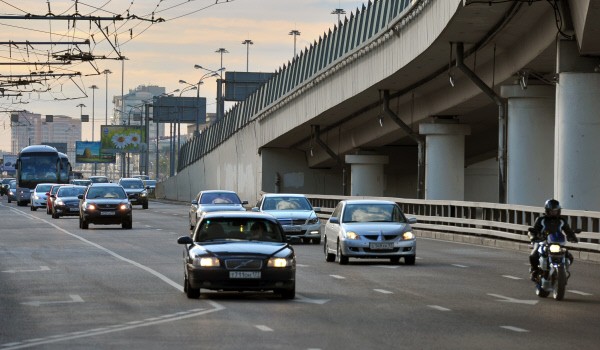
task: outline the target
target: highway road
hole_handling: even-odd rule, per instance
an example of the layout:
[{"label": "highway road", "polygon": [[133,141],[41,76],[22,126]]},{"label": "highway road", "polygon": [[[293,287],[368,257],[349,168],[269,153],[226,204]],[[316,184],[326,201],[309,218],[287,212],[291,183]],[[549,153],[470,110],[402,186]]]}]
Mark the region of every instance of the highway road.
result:
[{"label": "highway road", "polygon": [[598,264],[575,261],[565,300],[541,299],[535,295],[533,285],[528,279],[527,253],[424,239],[418,239],[417,262],[415,266],[393,265],[386,261],[353,260],[345,266],[324,262],[323,245],[295,244],[298,261],[296,300],[288,301],[269,293],[220,293],[204,290],[200,300],[188,300],[183,292],[182,247],[176,243],[177,237],[188,234],[187,204],[151,202],[148,211],[135,206],[133,230],[123,230],[117,225],[91,225],[89,230],[79,229],[77,217],[53,219],[43,210],[33,212],[27,207],[19,207],[2,197],[0,204],[0,349],[166,349],[481,349],[598,348],[600,341],[600,270]]}]

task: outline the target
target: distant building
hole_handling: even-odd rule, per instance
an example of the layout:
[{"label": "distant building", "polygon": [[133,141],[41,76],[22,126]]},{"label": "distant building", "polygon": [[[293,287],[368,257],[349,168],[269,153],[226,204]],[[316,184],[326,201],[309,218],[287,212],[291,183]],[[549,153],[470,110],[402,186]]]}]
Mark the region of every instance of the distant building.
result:
[{"label": "distant building", "polygon": [[74,163],[75,155],[75,141],[81,140],[81,120],[59,115],[55,115],[51,118],[39,114],[26,111],[16,112],[11,114],[11,154],[18,154],[20,150],[29,145],[40,144],[66,143],[67,154],[72,163]]}]

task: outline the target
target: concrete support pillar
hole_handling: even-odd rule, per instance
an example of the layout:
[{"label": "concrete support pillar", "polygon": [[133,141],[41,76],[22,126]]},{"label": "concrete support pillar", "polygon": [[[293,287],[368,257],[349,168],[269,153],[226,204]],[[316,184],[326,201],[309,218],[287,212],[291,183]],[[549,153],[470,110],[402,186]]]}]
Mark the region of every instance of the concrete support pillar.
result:
[{"label": "concrete support pillar", "polygon": [[529,85],[525,90],[518,85],[501,86],[501,96],[508,99],[507,153],[507,203],[512,204],[536,206],[540,206],[553,195],[554,173],[554,155],[555,87],[547,85]]},{"label": "concrete support pillar", "polygon": [[448,123],[426,123],[419,126],[420,134],[426,135],[425,190],[425,199],[440,200],[464,200],[464,163],[465,135],[470,134],[470,126],[462,124]]},{"label": "concrete support pillar", "polygon": [[383,196],[384,190],[384,164],[389,163],[389,157],[381,155],[345,155],[345,162],[351,165],[351,173],[350,196]]},{"label": "concrete support pillar", "polygon": [[600,183],[597,178],[600,173],[600,74],[595,72],[599,63],[598,58],[580,57],[576,42],[560,41],[557,55],[558,59],[557,70],[559,74],[556,90],[556,132],[555,165],[556,169],[554,186],[555,198],[559,200],[565,209],[600,211]]}]

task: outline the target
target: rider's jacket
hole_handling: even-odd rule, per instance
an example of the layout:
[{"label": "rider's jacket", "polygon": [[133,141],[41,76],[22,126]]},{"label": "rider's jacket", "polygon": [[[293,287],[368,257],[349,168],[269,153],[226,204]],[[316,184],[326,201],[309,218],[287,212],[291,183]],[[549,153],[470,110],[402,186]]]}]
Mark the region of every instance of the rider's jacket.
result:
[{"label": "rider's jacket", "polygon": [[544,214],[537,218],[535,223],[533,227],[536,232],[538,236],[542,233],[544,239],[549,233],[562,232],[564,231],[568,238],[575,237],[575,235],[573,231],[568,224],[566,218],[562,217],[551,216],[547,216]]}]

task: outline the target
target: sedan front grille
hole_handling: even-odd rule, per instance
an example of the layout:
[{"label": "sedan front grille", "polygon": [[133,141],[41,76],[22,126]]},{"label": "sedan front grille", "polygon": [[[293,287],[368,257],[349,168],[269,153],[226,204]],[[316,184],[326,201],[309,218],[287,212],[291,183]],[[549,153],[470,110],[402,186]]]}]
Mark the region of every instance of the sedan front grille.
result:
[{"label": "sedan front grille", "polygon": [[286,225],[303,225],[307,222],[306,221],[305,219],[294,219],[289,218],[285,219],[278,219],[281,225],[285,226]]},{"label": "sedan front grille", "polygon": [[259,259],[226,259],[225,264],[226,268],[230,270],[258,270],[262,268],[263,261]]},{"label": "sedan front grille", "polygon": [[[395,234],[393,235],[385,235],[383,236],[383,240],[387,241],[394,240],[400,235]],[[377,241],[380,236],[377,234],[375,235],[363,235],[363,237],[369,240]]]}]

